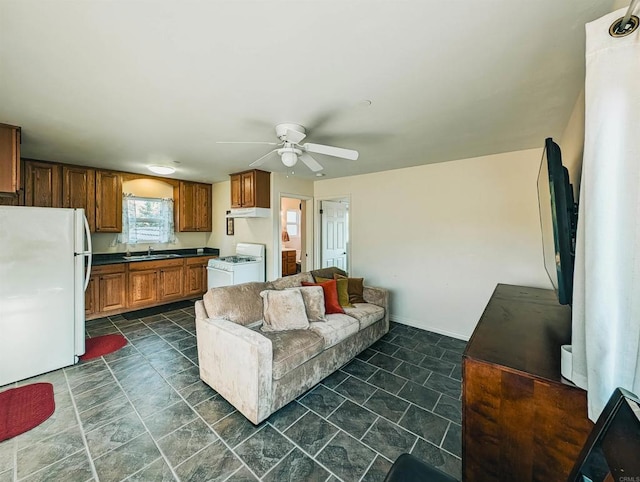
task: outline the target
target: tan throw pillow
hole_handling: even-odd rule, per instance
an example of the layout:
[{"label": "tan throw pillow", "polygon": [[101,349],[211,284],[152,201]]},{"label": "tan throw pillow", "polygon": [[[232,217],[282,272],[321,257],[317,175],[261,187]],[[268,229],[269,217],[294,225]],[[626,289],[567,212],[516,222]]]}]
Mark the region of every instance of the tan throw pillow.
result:
[{"label": "tan throw pillow", "polygon": [[[348,279],[344,277],[339,278],[335,278],[337,285],[338,301],[341,307],[353,307],[349,300],[348,283]],[[323,282],[330,281],[330,279],[320,277],[316,277],[316,282]],[[339,274],[335,276],[340,276]]]},{"label": "tan throw pillow", "polygon": [[299,290],[302,295],[307,317],[309,322],[326,322],[325,312],[324,289],[320,286],[305,286],[307,287],[286,288],[290,290]]},{"label": "tan throw pillow", "polygon": [[348,283],[349,303],[366,303],[363,297],[364,279],[362,278],[348,278],[336,273],[334,275],[334,279],[347,279]]},{"label": "tan throw pillow", "polygon": [[303,300],[302,295],[299,290],[265,290],[260,293],[264,304],[263,312],[264,320],[261,330],[266,332],[273,331],[280,331],[300,329],[307,329],[309,325]]},{"label": "tan throw pillow", "polygon": [[271,284],[267,282],[251,282],[242,284],[208,289],[203,298],[203,300],[208,317],[218,319],[224,319],[245,326],[251,325],[262,320],[263,312],[263,301],[260,296],[260,292],[271,288]]}]

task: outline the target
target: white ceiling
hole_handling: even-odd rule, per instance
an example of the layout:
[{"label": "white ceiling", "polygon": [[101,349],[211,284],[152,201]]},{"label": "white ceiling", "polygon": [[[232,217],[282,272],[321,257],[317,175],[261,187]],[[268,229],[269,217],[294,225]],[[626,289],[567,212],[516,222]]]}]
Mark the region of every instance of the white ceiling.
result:
[{"label": "white ceiling", "polygon": [[[360,160],[348,161],[314,154],[330,178],[543,146],[544,137],[561,136],[584,80],[584,24],[614,9],[612,0],[338,0],[173,1],[163,0],[0,0],[0,122],[23,126],[22,156],[145,173],[148,164],[173,164],[179,170],[173,177],[211,181],[224,180],[270,150],[269,146],[215,144],[225,140],[276,141],[274,125],[283,121],[317,126],[305,140],[360,150]],[[263,166],[266,170],[285,171],[276,154]],[[315,178],[301,163],[294,168],[296,176]]]}]

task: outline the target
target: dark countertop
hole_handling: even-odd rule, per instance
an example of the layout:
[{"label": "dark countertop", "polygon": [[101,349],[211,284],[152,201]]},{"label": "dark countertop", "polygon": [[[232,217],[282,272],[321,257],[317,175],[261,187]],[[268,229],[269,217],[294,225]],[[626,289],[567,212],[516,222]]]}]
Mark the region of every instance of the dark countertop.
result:
[{"label": "dark countertop", "polygon": [[[204,257],[219,256],[219,249],[215,248],[203,248],[203,253],[199,254],[197,252],[197,248],[187,248],[185,249],[161,250],[153,250],[151,254],[157,254],[161,255],[166,254],[172,254],[179,255],[179,257]],[[104,254],[93,254],[92,259],[92,265],[96,266],[105,265],[143,261],[149,261],[147,260],[125,260],[126,253],[106,253]],[[130,251],[131,256],[146,255],[148,251]],[[177,259],[175,258],[166,258],[169,259]]]}]

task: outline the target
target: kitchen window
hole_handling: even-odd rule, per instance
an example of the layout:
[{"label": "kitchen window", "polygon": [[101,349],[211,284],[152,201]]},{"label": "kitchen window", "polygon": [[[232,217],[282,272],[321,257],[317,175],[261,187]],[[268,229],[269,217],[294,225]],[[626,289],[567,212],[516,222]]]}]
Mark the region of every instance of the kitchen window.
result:
[{"label": "kitchen window", "polygon": [[122,232],[117,241],[126,244],[141,244],[170,243],[175,241],[173,214],[173,199],[141,197],[128,194],[123,195],[123,215]]}]

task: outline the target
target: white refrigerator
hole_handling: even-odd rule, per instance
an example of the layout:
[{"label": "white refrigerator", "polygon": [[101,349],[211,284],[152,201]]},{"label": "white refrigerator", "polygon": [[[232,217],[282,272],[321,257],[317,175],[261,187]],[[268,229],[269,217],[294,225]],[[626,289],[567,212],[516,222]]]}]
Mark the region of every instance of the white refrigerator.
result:
[{"label": "white refrigerator", "polygon": [[84,292],[88,284],[91,268],[91,240],[89,228],[83,209],[0,206],[0,386],[74,364],[85,351],[85,304]]}]

